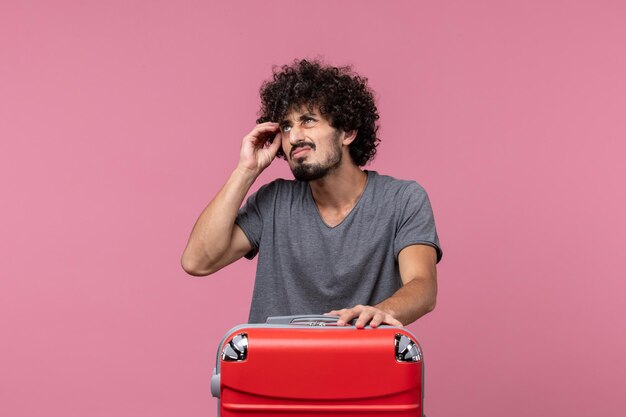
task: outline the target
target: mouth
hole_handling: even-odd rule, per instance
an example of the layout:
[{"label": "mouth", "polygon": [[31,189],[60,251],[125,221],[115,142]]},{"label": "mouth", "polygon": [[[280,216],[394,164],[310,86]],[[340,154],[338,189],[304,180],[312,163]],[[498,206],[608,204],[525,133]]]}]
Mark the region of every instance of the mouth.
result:
[{"label": "mouth", "polygon": [[303,146],[292,150],[291,155],[292,159],[303,157],[311,150],[311,148],[307,146]]},{"label": "mouth", "polygon": [[309,151],[315,150],[315,145],[311,142],[301,142],[294,144],[290,152],[291,159],[302,158],[306,157]]}]

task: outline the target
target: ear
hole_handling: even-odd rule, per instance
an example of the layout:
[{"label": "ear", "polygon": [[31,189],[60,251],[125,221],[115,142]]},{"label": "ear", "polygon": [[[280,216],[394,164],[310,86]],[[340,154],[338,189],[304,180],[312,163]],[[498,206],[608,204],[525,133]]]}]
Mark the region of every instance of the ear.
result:
[{"label": "ear", "polygon": [[358,131],[356,130],[351,130],[349,131],[344,131],[344,136],[342,142],[343,145],[349,145],[356,139]]}]

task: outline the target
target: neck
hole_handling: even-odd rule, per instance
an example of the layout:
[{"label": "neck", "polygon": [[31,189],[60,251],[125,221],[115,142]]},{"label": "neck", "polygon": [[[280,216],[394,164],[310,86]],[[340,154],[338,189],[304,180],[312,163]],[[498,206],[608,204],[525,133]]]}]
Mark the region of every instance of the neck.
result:
[{"label": "neck", "polygon": [[367,180],[367,174],[353,163],[344,163],[323,178],[309,182],[313,197],[319,208],[331,208],[340,209],[354,206],[364,190]]}]

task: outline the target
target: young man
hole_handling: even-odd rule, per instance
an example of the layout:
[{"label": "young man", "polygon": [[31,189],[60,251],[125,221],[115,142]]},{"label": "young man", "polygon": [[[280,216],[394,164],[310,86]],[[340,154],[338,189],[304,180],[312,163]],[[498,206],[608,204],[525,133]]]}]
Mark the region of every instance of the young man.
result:
[{"label": "young man", "polygon": [[[261,116],[250,133],[243,138],[239,162],[226,184],[205,209],[195,224],[182,258],[182,266],[189,274],[198,276],[209,275],[244,256],[250,259],[259,254],[255,284],[249,322],[264,322],[268,316],[325,313],[339,315],[339,326],[357,317],[356,327],[375,327],[383,323],[400,326],[411,323],[435,307],[437,289],[436,266],[442,255],[428,198],[424,190],[414,181],[403,181],[360,169],[374,156],[379,140],[376,135],[378,114],[367,80],[353,73],[349,67],[338,68],[302,60],[280,69],[261,88]],[[286,159],[296,180],[279,179],[263,186],[240,208],[249,189],[259,175],[278,155]]]}]

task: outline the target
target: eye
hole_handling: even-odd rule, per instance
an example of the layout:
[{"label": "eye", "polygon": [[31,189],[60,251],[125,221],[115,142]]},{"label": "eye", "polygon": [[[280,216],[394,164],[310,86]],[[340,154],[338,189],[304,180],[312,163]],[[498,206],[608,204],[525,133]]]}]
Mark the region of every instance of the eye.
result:
[{"label": "eye", "polygon": [[281,131],[284,132],[289,132],[291,130],[291,126],[287,125],[283,125],[282,127],[281,125]]},{"label": "eye", "polygon": [[316,120],[312,118],[308,117],[309,118],[305,118],[303,122],[306,125],[310,125],[314,124],[314,123]]}]

